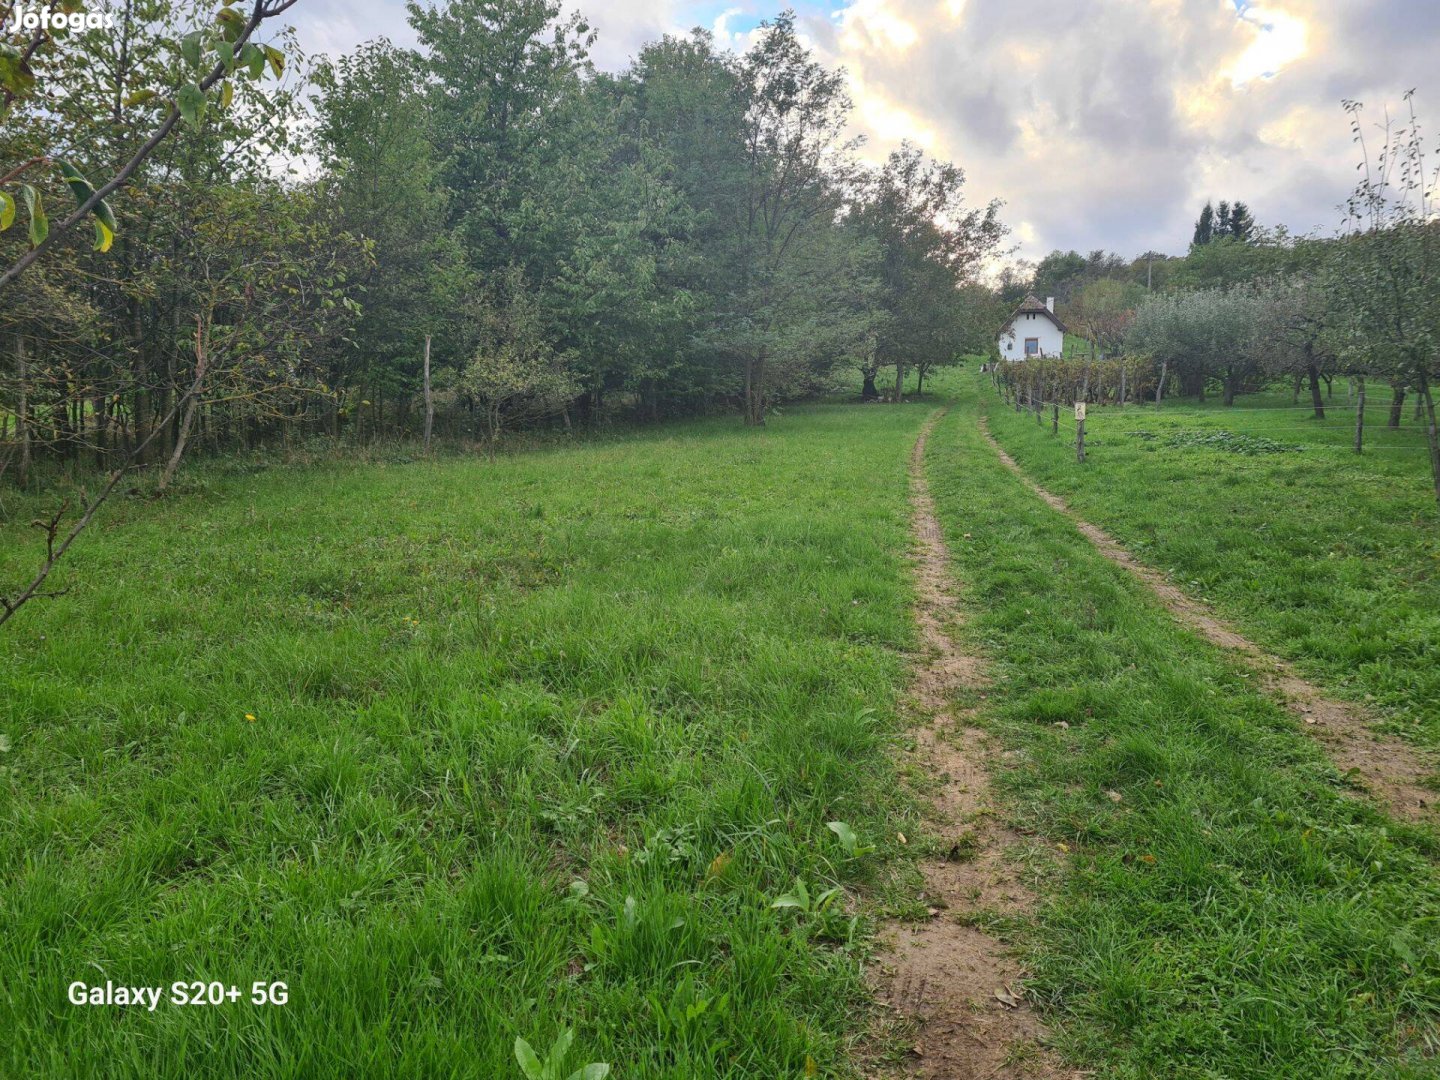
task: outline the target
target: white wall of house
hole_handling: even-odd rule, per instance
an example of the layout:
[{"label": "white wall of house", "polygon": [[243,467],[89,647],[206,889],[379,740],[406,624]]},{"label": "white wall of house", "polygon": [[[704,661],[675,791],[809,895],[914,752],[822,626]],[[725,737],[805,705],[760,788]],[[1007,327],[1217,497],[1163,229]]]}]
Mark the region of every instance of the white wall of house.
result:
[{"label": "white wall of house", "polygon": [[1002,332],[998,340],[999,351],[1002,359],[1009,361],[1020,361],[1026,358],[1026,339],[1034,339],[1040,356],[1057,357],[1063,354],[1064,334],[1047,315],[1036,313],[1022,313],[1017,315],[1013,323]]}]

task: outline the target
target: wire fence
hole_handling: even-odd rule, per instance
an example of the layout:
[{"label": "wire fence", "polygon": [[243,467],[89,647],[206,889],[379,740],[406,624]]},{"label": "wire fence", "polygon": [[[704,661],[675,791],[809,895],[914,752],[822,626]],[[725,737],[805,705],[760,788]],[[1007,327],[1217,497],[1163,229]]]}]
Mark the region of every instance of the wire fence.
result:
[{"label": "wire fence", "polygon": [[[1391,401],[1364,402],[1364,415],[1353,415],[1363,406],[1358,402],[1324,402],[1319,416],[1314,405],[1282,406],[1222,406],[1223,410],[1206,408],[1181,413],[1148,403],[1089,405],[1085,418],[1077,423],[1074,413],[1076,403],[1028,399],[1022,390],[1013,389],[1008,393],[997,384],[996,391],[1017,414],[1032,413],[1038,425],[1056,432],[1063,426],[1068,432],[1085,433],[1087,452],[1097,446],[1096,436],[1112,437],[1116,435],[1157,437],[1182,433],[1176,424],[1219,420],[1238,426],[1251,414],[1308,413],[1304,419],[1285,417],[1278,422],[1296,421],[1287,427],[1269,423],[1259,432],[1235,432],[1255,438],[1283,438],[1288,435],[1304,435],[1312,438],[1322,430],[1334,432],[1335,442],[1283,442],[1284,449],[1304,451],[1340,451],[1355,457],[1371,452],[1430,454],[1423,429],[1412,427],[1397,428],[1389,422],[1395,412]],[[1109,424],[1122,418],[1133,423],[1140,413],[1164,422],[1155,429],[1133,428],[1114,430]],[[1404,431],[1413,434],[1415,442],[1373,441],[1370,431],[1394,433]],[[1334,411],[1347,413],[1345,426],[1321,427]],[[1356,420],[1363,423],[1360,450],[1355,449]],[[1228,429],[1203,425],[1193,430],[1209,433]]]}]

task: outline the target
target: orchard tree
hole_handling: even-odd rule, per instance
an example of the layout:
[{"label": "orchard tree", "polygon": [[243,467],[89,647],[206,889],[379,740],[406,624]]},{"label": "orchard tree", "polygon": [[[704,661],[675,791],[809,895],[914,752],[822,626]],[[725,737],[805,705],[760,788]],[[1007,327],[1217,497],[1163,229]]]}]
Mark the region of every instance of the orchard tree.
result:
[{"label": "orchard tree", "polygon": [[1415,112],[1412,92],[1406,95],[1409,114],[1398,126],[1386,125],[1384,143],[1373,159],[1364,142],[1360,102],[1346,101],[1354,137],[1362,152],[1362,176],[1347,203],[1350,231],[1337,246],[1327,283],[1341,356],[1365,370],[1388,377],[1397,390],[1396,414],[1404,387],[1410,387],[1420,400],[1437,502],[1440,498],[1440,444],[1432,387],[1440,372],[1440,232],[1434,220],[1428,188],[1434,177],[1426,172],[1425,147]]},{"label": "orchard tree", "polygon": [[1207,381],[1214,377],[1222,384],[1225,405],[1232,405],[1239,390],[1260,371],[1260,358],[1266,346],[1263,302],[1252,290],[1207,290],[1149,297],[1140,307],[1124,339],[1127,349],[1152,356],[1162,363],[1162,382],[1166,372],[1177,374],[1183,391],[1203,400]]}]

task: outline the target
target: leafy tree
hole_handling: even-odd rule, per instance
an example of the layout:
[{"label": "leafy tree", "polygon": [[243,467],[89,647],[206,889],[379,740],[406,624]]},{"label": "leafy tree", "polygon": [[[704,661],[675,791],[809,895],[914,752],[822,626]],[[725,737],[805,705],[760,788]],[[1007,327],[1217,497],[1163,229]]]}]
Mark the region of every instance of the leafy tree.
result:
[{"label": "leafy tree", "polygon": [[998,218],[998,201],[979,208],[966,206],[963,198],[964,172],[953,164],[926,160],[922,152],[908,144],[891,154],[885,166],[867,178],[850,218],[859,231],[876,244],[880,255],[881,302],[885,318],[877,324],[876,348],[862,362],[866,398],[875,396],[874,377],[881,364],[895,366],[895,401],[900,399],[906,368],[928,368],[953,361],[960,353],[984,349],[973,321],[964,319],[962,309],[971,294],[962,293],[959,286],[972,282],[984,259],[997,250],[1005,231]]},{"label": "leafy tree", "polygon": [[1178,376],[1183,391],[1203,400],[1207,381],[1213,378],[1221,381],[1225,404],[1230,406],[1243,386],[1259,372],[1259,359],[1266,346],[1264,304],[1253,291],[1211,289],[1168,295],[1152,295],[1140,306],[1124,339],[1129,350],[1151,355]]},{"label": "leafy tree", "polygon": [[476,400],[484,420],[484,432],[492,459],[503,430],[516,424],[560,414],[576,391],[576,383],[568,368],[574,356],[556,350],[546,336],[538,300],[524,286],[522,273],[513,268],[481,296],[476,313],[476,352],[461,376],[461,389]]},{"label": "leafy tree", "polygon": [[1073,293],[1082,286],[1089,272],[1089,264],[1084,256],[1076,251],[1063,251],[1055,250],[1046,255],[1036,266],[1030,290],[1042,298],[1055,297],[1061,303],[1068,301]]},{"label": "leafy tree", "polygon": [[316,71],[315,147],[324,171],[326,193],[335,206],[341,228],[368,243],[371,257],[356,283],[363,292],[363,310],[356,324],[352,346],[335,352],[326,377],[332,404],[330,423],[333,432],[347,391],[358,388],[363,398],[410,395],[418,389],[424,338],[437,336],[436,365],[459,366],[464,335],[458,309],[473,280],[460,239],[448,225],[450,195],[441,186],[419,58],[380,39]]},{"label": "leafy tree", "polygon": [[[53,132],[38,152],[8,168],[0,178],[0,231],[13,221],[16,196],[5,187],[26,178],[16,189],[27,215],[29,248],[12,261],[0,261],[0,290],[4,290],[81,221],[93,216],[96,251],[109,251],[119,224],[106,198],[121,188],[182,122],[198,130],[211,106],[223,111],[231,107],[239,81],[262,79],[268,66],[278,77],[284,70],[285,54],[275,46],[252,41],[261,24],[289,9],[297,0],[256,0],[248,15],[227,4],[214,13],[213,23],[188,31],[175,43],[179,64],[160,68],[150,65],[121,63],[112,113],[160,101],[159,120],[140,144],[103,172],[107,178],[97,188],[74,163],[59,154],[58,132]],[[0,119],[10,124],[12,112],[28,105],[43,115],[51,102],[42,87],[68,70],[102,71],[107,38],[98,27],[72,35],[54,35],[44,19],[36,29],[0,50]],[[53,226],[44,208],[44,192],[29,180],[40,170],[53,169],[51,182],[63,182],[73,196],[76,208]],[[141,85],[123,83],[136,76],[152,76]]]}]

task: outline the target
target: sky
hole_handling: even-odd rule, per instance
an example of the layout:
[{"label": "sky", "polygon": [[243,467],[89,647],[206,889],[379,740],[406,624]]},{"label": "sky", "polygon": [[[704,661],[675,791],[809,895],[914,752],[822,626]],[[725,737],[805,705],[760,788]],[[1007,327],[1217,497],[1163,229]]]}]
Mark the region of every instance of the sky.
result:
[{"label": "sky", "polygon": [[[1363,119],[1372,141],[1387,115],[1401,115],[1406,91],[1414,88],[1421,121],[1440,132],[1440,0],[925,0],[720,0],[571,0],[600,33],[592,57],[602,69],[622,70],[644,41],[702,26],[737,52],[748,47],[765,19],[792,5],[806,40],[822,61],[847,70],[855,106],[852,124],[866,140],[863,156],[878,162],[905,139],[966,169],[968,198],[976,205],[1000,198],[1016,257],[1037,259],[1052,249],[1183,252],[1205,200],[1244,200],[1259,223],[1301,233],[1334,231],[1360,159],[1341,100],[1364,101]],[[399,44],[412,43],[401,0],[302,0],[289,12],[306,52],[336,55],[380,34]]]}]

